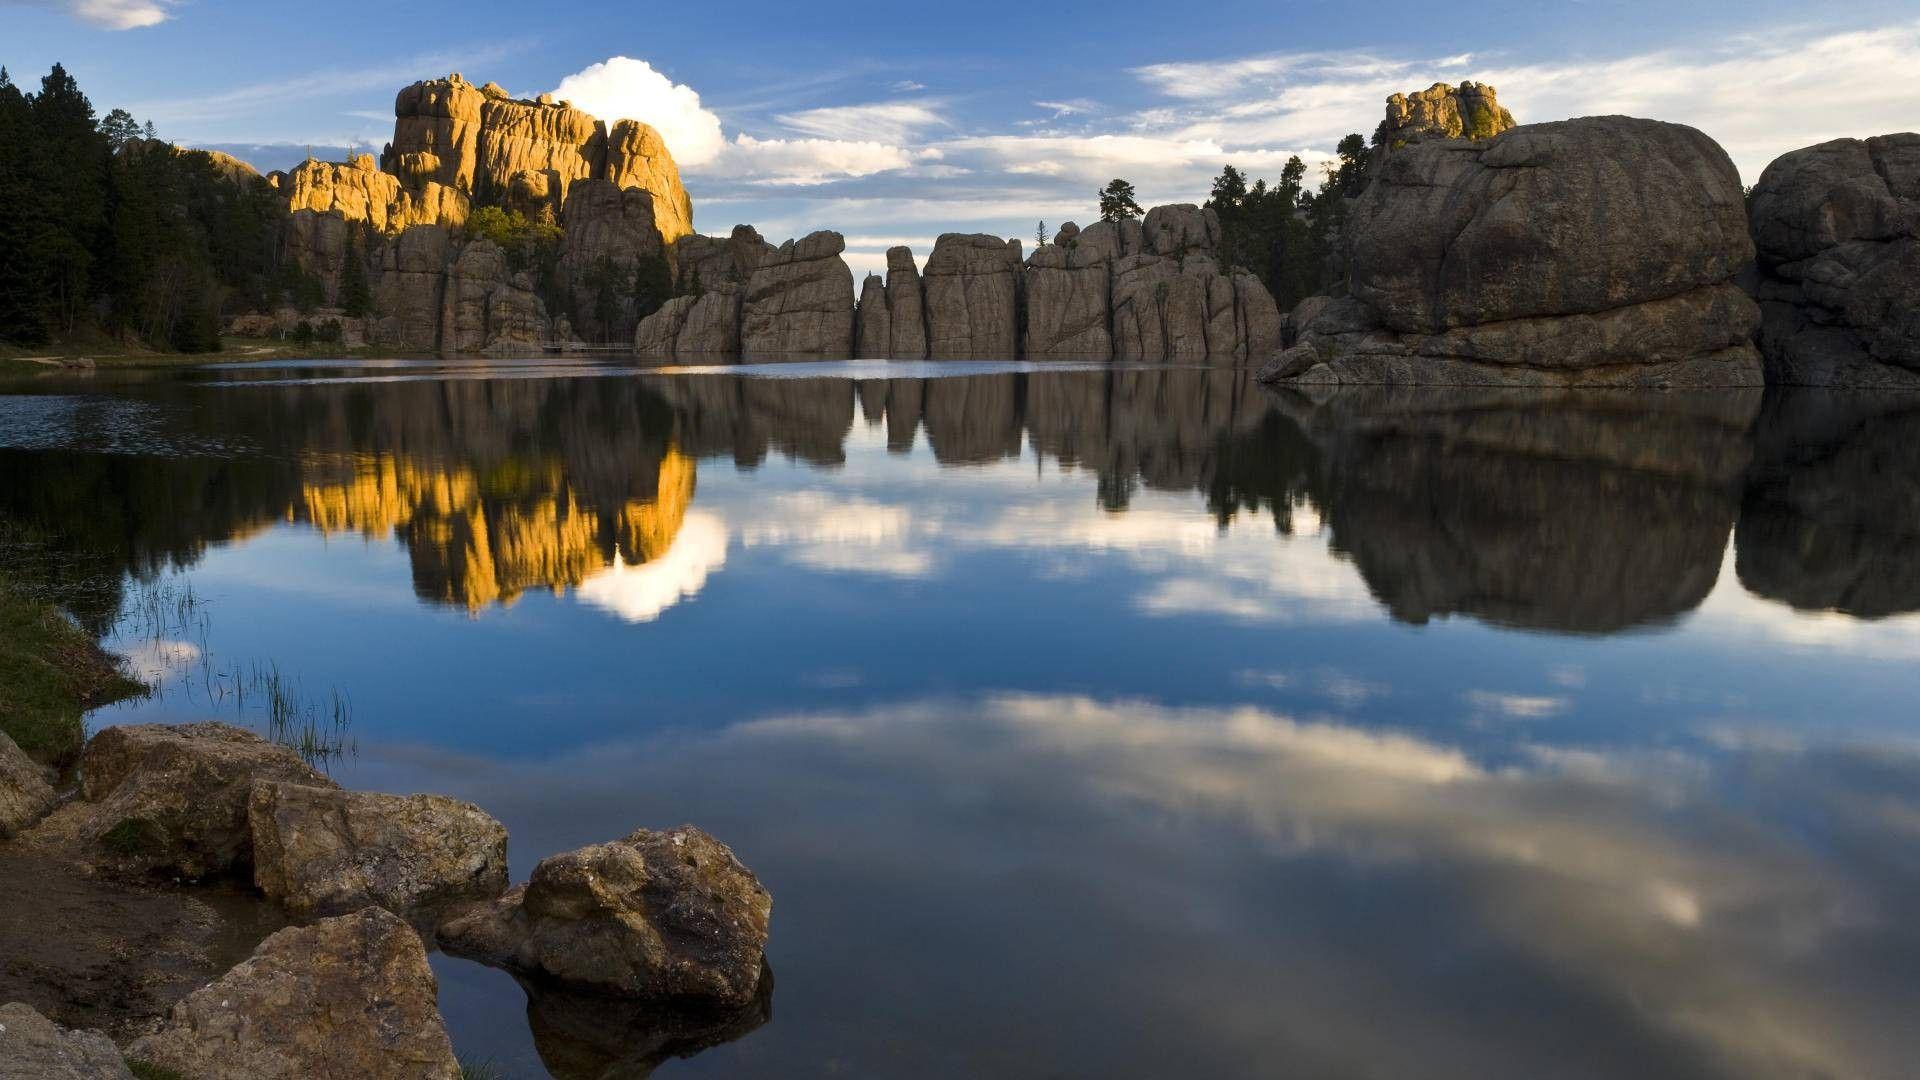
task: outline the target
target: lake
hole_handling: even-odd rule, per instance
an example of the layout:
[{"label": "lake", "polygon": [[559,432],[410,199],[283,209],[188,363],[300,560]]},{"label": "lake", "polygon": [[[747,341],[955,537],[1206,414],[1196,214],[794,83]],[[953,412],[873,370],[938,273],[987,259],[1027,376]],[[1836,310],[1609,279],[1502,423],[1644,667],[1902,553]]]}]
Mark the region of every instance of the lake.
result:
[{"label": "lake", "polygon": [[580,1015],[492,970],[436,954],[442,1007],[457,1051],[515,1076],[582,1075],[622,1057],[672,1076],[1899,1076],[1920,1056],[1920,566],[1920,398],[1807,393],[1272,392],[1231,369],[870,362],[662,369],[567,361],[393,361],[219,366],[165,374],[43,378],[0,385],[0,518],[47,550],[45,585],[159,688],[153,697],[95,712],[92,723],[262,718],[252,676],[271,671],[312,716],[350,715],[331,773],[348,786],[470,798],[507,825],[516,881],[544,856],[646,827],[696,823],[730,845],[773,894],[770,1003],[747,1022],[695,1032],[649,1016]]}]

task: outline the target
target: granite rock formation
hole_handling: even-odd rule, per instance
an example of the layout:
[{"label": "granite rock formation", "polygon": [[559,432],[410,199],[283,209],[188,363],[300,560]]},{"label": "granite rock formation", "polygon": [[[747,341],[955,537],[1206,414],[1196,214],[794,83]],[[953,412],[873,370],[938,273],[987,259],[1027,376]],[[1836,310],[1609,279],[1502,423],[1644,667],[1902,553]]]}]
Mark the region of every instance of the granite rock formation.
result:
[{"label": "granite rock formation", "polygon": [[1464,81],[1457,87],[1438,82],[1426,90],[1405,94],[1396,93],[1388,98],[1385,117],[1374,133],[1374,145],[1392,150],[1427,139],[1486,139],[1517,126],[1510,112],[1499,104],[1493,86]]},{"label": "granite rock formation", "polygon": [[222,723],[205,722],[182,725],[127,725],[105,728],[90,739],[83,756],[81,797],[63,806],[21,836],[30,846],[84,854],[98,864],[121,873],[153,873],[190,881],[248,869],[252,863],[252,837],[248,822],[248,800],[254,781],[287,781],[319,787],[336,787],[292,752],[249,731]]},{"label": "granite rock formation", "polygon": [[928,343],[924,283],[915,264],[911,250],[904,246],[894,246],[887,250],[886,300],[890,325],[890,358],[904,360],[922,360],[928,358]]},{"label": "granite rock formation", "polygon": [[1763,314],[1760,342],[1771,384],[1920,389],[1920,134],[1902,133],[1867,139],[1840,139],[1785,154],[1765,168],[1751,195],[1751,222],[1760,271],[1756,290]]},{"label": "granite rock formation", "polygon": [[695,827],[684,826],[664,831],[638,830],[626,838],[548,857],[539,863],[527,884],[515,888],[500,900],[449,920],[438,933],[447,950],[576,989],[629,998],[663,999],[740,1006],[753,1001],[759,989],[772,898],[728,847]]},{"label": "granite rock formation", "polygon": [[495,898],[507,887],[506,829],[473,804],[439,795],[400,796],[371,792],[352,792],[284,782],[258,782],[252,787],[248,814],[253,847],[254,885],[298,920],[346,913],[374,904],[411,921],[456,900]]},{"label": "granite rock formation", "polygon": [[1759,311],[1733,280],[1753,258],[1738,175],[1721,147],[1693,128],[1625,117],[1592,117],[1516,128],[1485,141],[1427,140],[1384,157],[1354,209],[1347,234],[1350,298],[1324,305],[1291,347],[1264,370],[1263,379],[1321,383],[1416,383],[1509,386],[1709,387],[1759,385],[1762,371],[1751,339]]},{"label": "granite rock formation", "polygon": [[749,273],[742,303],[740,334],[741,353],[748,358],[819,357],[842,359],[852,356],[854,307],[851,273],[841,255],[846,246],[840,233],[820,231],[786,243],[758,263]]},{"label": "granite rock formation", "polygon": [[923,283],[929,355],[930,359],[1012,359],[1018,355],[1017,327],[1021,261],[1020,242],[982,234],[945,234],[939,237],[925,265]]},{"label": "granite rock formation", "polygon": [[855,359],[884,359],[890,356],[892,343],[891,313],[887,303],[885,279],[876,274],[870,274],[863,280],[856,313]]},{"label": "granite rock formation", "polygon": [[274,933],[250,957],[215,982],[175,1004],[160,1030],[129,1045],[128,1056],[202,1080],[452,1080],[462,1076],[436,1002],[437,983],[418,935],[401,919],[379,908],[371,908]]}]

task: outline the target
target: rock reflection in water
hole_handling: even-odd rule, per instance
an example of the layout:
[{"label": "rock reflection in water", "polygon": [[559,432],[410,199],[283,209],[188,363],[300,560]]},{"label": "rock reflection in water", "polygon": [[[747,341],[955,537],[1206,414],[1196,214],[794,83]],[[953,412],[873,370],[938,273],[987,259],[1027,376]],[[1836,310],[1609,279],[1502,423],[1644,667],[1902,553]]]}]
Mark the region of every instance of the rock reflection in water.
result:
[{"label": "rock reflection in water", "polygon": [[[1283,535],[1307,508],[1392,618],[1415,624],[1456,614],[1527,629],[1601,634],[1666,624],[1699,606],[1718,578],[1734,520],[1740,520],[1739,576],[1755,593],[1799,607],[1873,616],[1920,609],[1920,572],[1903,553],[1920,531],[1920,406],[1897,399],[1785,393],[1687,393],[1347,390],[1316,396],[1260,388],[1241,370],[1123,368],[1097,372],[1027,372],[924,379],[752,378],[721,375],[290,384],[225,389],[221,409],[151,408],[147,440],[181,446],[177,456],[0,449],[0,512],[34,522],[72,548],[142,574],[194,564],[208,544],[246,537],[283,521],[404,542],[418,597],[477,612],[535,589],[567,591],[662,560],[683,530],[696,493],[697,459],[723,458],[750,470],[778,457],[829,470],[845,466],[857,423],[875,426],[895,454],[924,443],[939,466],[974,466],[1022,457],[1094,474],[1090,497],[1108,512],[1126,512],[1139,490],[1199,493],[1223,529],[1248,510],[1271,515]],[[610,606],[653,614],[693,591],[724,561],[727,535],[716,519],[671,582],[603,586],[664,596]],[[97,410],[53,409],[32,432],[44,444],[47,422],[83,426]],[[109,615],[111,603],[75,604],[90,625]],[[255,453],[208,455],[206,446],[251,446]]]},{"label": "rock reflection in water", "polygon": [[1920,441],[1920,397],[1802,392],[1771,396],[1758,429],[1756,461],[1749,475],[1736,538],[1738,576],[1744,588],[1803,610],[1833,610],[1871,619],[1920,609]]},{"label": "rock reflection in water", "polygon": [[1669,621],[1699,605],[1715,583],[1740,501],[1741,480],[1750,456],[1750,429],[1761,402],[1758,392],[1683,394],[1421,390],[1342,391],[1316,401],[1289,392],[1284,407],[1320,452],[1318,495],[1337,550],[1350,554],[1379,601],[1398,619],[1422,624],[1432,617],[1465,614],[1517,627],[1602,634]]},{"label": "rock reflection in water", "polygon": [[527,996],[527,1018],[539,1059],[556,1080],[643,1080],[671,1058],[690,1058],[704,1050],[743,1038],[772,1020],[773,973],[764,963],[755,1000],[738,1009],[700,1009],[620,999],[565,990],[526,977],[516,979]]}]

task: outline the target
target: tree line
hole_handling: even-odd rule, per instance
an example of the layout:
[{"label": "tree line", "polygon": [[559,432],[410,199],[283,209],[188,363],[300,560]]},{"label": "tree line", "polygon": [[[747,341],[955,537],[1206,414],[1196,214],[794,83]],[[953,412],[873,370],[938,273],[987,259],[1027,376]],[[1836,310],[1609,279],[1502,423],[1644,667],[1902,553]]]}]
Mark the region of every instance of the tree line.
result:
[{"label": "tree line", "polygon": [[[1205,206],[1214,210],[1221,224],[1220,258],[1224,268],[1248,271],[1261,279],[1283,312],[1309,296],[1326,294],[1345,273],[1338,253],[1350,203],[1366,186],[1369,157],[1366,138],[1355,132],[1340,140],[1334,160],[1325,163],[1318,189],[1306,188],[1307,167],[1297,154],[1284,163],[1277,184],[1250,178],[1241,170],[1228,164],[1214,181]],[[1097,193],[1101,219],[1139,218],[1143,213],[1131,182],[1116,178]]]},{"label": "tree line", "polygon": [[93,331],[159,348],[199,351],[217,350],[222,319],[232,311],[263,306],[286,288],[277,275],[285,203],[264,179],[225,167],[209,153],[177,150],[119,108],[97,119],[91,103],[62,65],[55,64],[36,93],[23,91],[0,67],[0,341],[29,346]]}]

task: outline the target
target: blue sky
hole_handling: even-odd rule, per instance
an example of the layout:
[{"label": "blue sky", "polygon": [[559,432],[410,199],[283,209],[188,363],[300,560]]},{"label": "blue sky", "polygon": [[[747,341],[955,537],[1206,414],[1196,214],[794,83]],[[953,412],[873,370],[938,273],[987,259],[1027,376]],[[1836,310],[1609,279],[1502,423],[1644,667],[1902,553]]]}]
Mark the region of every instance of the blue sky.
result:
[{"label": "blue sky", "polygon": [[668,133],[706,233],[751,221],[774,241],[823,227],[845,232],[855,270],[875,269],[889,243],[908,242],[923,256],[940,231],[985,231],[1031,239],[1035,222],[1092,218],[1094,189],[1112,175],[1134,180],[1145,203],[1198,200],[1224,162],[1271,176],[1290,153],[1316,161],[1347,131],[1371,131],[1388,92],[1469,78],[1492,82],[1521,122],[1616,111],[1695,124],[1725,144],[1750,183],[1777,153],[1830,138],[1911,129],[1920,101],[1920,3],[1658,2],[1482,3],[1446,17],[1406,18],[1407,9],[1345,3],[812,5],[579,3],[562,6],[339,2],[290,17],[279,6],[191,0],[0,0],[0,61],[29,83],[57,59],[73,70],[100,110],[122,105],[181,144],[233,148],[264,169],[386,141],[394,92],[410,81],[455,70],[526,96],[564,86],[597,112],[635,112]]}]

